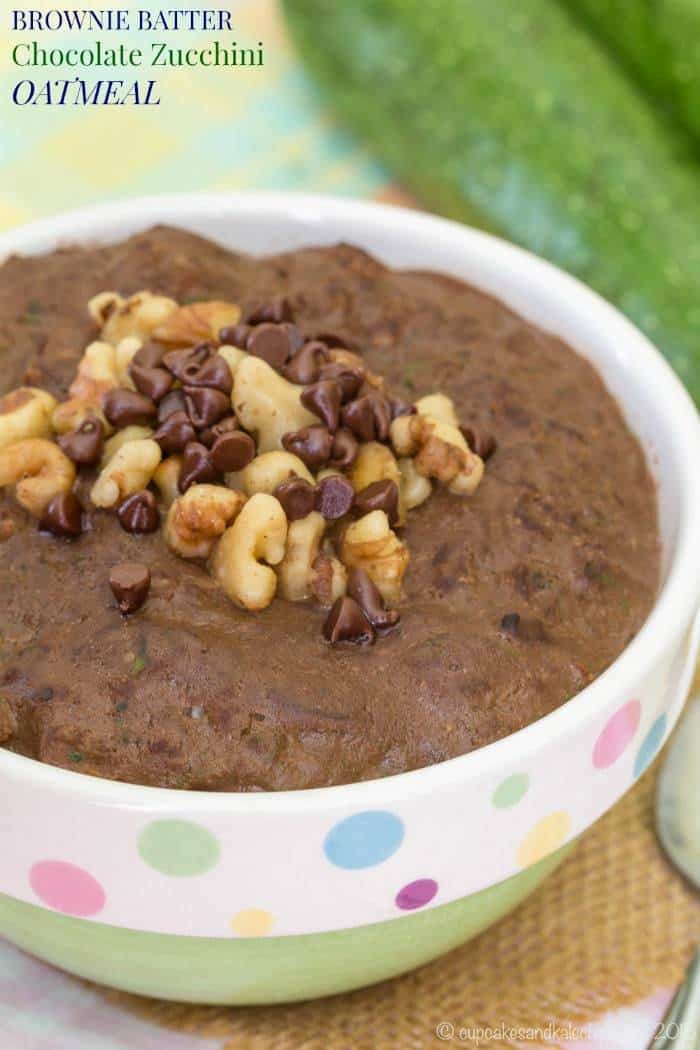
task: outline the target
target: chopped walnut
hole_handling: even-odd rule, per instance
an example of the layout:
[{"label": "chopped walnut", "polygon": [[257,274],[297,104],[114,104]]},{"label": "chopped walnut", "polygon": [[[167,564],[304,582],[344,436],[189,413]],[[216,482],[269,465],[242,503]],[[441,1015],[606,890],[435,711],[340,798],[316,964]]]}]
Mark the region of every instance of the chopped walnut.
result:
[{"label": "chopped walnut", "polygon": [[241,492],[210,484],[197,484],[190,487],[184,495],[176,499],[170,508],[166,522],[164,534],[166,542],[173,551],[184,558],[207,558],[211,553],[217,540],[222,536],[231,522],[236,518],[246,501],[245,495]]},{"label": "chopped walnut", "polygon": [[402,582],[410,557],[408,549],[390,527],[387,515],[384,511],[376,510],[354,522],[347,528],[342,538],[340,554],[341,560],[347,568],[362,568],[376,585],[386,602],[393,603],[400,599]]},{"label": "chopped walnut", "polygon": [[170,313],[163,323],[156,328],[153,334],[158,341],[176,347],[194,346],[200,343],[212,341],[218,343],[220,329],[238,324],[241,315],[240,306],[222,301],[201,301],[178,307]]},{"label": "chopped walnut", "polygon": [[164,323],[178,306],[172,299],[154,294],[148,291],[141,291],[125,300],[115,292],[104,292],[90,300],[89,310],[96,322],[102,326],[101,338],[115,347],[124,339],[134,336],[144,342],[150,339],[155,329]]},{"label": "chopped walnut", "polygon": [[106,341],[96,341],[88,345],[79,363],[77,375],[69,389],[70,398],[79,402],[101,408],[103,395],[119,385],[117,370],[115,347]]},{"label": "chopped walnut", "polygon": [[[394,532],[405,524],[409,512],[430,498],[433,478],[460,495],[475,491],[485,466],[464,435],[452,399],[438,392],[407,403],[390,395],[383,377],[370,370],[358,352],[308,339],[293,321],[291,308],[255,311],[243,325],[237,304],[213,299],[183,304],[145,290],[127,298],[106,290],[88,303],[101,337],[85,348],[66,401],[58,405],[46,391],[27,386],[0,399],[0,486],[15,485],[17,501],[39,518],[41,529],[77,539],[83,530],[83,508],[73,489],[77,468],[91,468],[102,457],[90,494],[95,508],[116,513],[123,528],[136,535],[157,531],[164,513],[163,537],[169,548],[183,558],[205,560],[218,586],[241,608],[262,612],[276,596],[293,601],[313,601],[330,612],[323,633],[331,644],[368,642],[399,623],[399,611],[384,607],[398,601],[410,557],[406,543]],[[82,427],[91,417],[98,442],[94,454],[82,446]],[[15,533],[14,520],[0,514],[0,543]],[[0,743],[7,705],[0,697]]]},{"label": "chopped walnut", "polygon": [[316,602],[323,608],[330,608],[336,600],[345,594],[347,586],[347,572],[341,561],[335,556],[322,552],[315,558],[312,567],[312,573],[310,587],[311,593]]},{"label": "chopped walnut", "polygon": [[320,513],[314,511],[303,518],[290,522],[288,526],[285,554],[283,559],[276,568],[278,579],[278,594],[289,601],[306,601],[311,595],[314,562],[318,554],[326,523]]},{"label": "chopped walnut", "polygon": [[447,423],[420,414],[400,417],[393,421],[391,429],[392,442],[397,453],[402,456],[414,456],[415,470],[426,478],[434,478],[449,486],[451,492],[462,495],[470,494],[476,490],[483,476],[484,462],[470,450],[464,437],[458,429]]}]

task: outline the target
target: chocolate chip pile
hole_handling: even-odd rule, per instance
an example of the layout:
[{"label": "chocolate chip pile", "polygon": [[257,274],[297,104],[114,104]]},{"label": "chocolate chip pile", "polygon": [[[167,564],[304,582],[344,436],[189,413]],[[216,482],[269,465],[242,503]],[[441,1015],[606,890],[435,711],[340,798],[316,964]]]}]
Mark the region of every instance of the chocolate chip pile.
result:
[{"label": "chocolate chip pile", "polygon": [[[89,309],[100,329],[99,339],[87,346],[67,401],[58,403],[44,391],[26,387],[0,400],[0,485],[15,484],[18,500],[39,519],[39,527],[61,538],[79,537],[93,508],[114,512],[122,528],[133,534],[154,533],[163,525],[164,540],[177,555],[205,562],[224,591],[239,607],[260,612],[277,596],[294,601],[312,600],[329,610],[322,633],[331,644],[367,644],[398,626],[401,583],[411,555],[399,534],[408,513],[429,498],[434,480],[458,495],[471,495],[483,476],[483,462],[496,449],[494,439],[460,426],[451,400],[443,394],[430,394],[411,405],[391,395],[384,383],[343,340],[325,333],[309,339],[295,323],[290,303],[283,298],[250,312],[244,321],[236,304],[215,301],[179,304],[144,291],[128,299],[107,291],[91,301]],[[151,576],[146,566],[126,562],[113,568],[109,581],[121,613],[132,614],[147,600]],[[82,506],[73,488],[78,471],[94,472],[90,507]]]}]

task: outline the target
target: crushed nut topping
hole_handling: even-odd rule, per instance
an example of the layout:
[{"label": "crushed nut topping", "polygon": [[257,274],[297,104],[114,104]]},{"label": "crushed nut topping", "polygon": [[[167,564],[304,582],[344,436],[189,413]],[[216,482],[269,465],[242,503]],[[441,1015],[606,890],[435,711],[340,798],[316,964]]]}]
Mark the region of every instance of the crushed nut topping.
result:
[{"label": "crushed nut topping", "polygon": [[[243,318],[237,304],[218,300],[181,304],[146,290],[126,298],[108,290],[92,298],[87,309],[100,331],[85,349],[64,403],[37,387],[23,387],[0,398],[0,486],[16,485],[17,500],[54,538],[77,541],[91,512],[114,512],[123,528],[137,536],[161,529],[164,542],[179,558],[200,560],[231,600],[244,610],[263,611],[275,599],[310,602],[327,611],[322,635],[333,645],[368,645],[399,625],[403,579],[410,562],[410,549],[400,534],[409,514],[428,500],[436,482],[458,497],[472,495],[484,475],[484,462],[497,448],[495,440],[459,420],[453,401],[442,391],[425,395],[412,404],[390,394],[385,379],[368,368],[361,355],[331,335],[305,335],[295,322],[292,304],[284,298],[260,306]],[[147,599],[150,577],[145,565],[116,565],[109,580],[123,614],[136,612]],[[91,507],[78,502],[77,474],[89,475]]]}]

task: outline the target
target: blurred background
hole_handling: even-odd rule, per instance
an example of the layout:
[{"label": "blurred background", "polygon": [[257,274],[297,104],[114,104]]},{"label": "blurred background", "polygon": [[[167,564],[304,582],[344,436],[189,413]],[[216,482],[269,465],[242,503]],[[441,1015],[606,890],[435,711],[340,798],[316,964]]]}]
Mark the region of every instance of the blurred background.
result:
[{"label": "blurred background", "polygon": [[[6,102],[13,85],[24,75],[38,80],[64,73],[16,69],[9,56],[16,42],[30,40],[39,34],[11,33],[5,17],[0,26],[0,93],[3,98],[0,140],[0,227],[5,228],[66,209],[108,199],[191,190],[291,189],[380,198],[389,187],[389,177],[378,162],[334,121],[320,93],[313,87],[292,47],[277,0],[238,0],[229,6],[233,11],[235,36],[240,46],[265,45],[265,66],[232,71],[199,69],[155,70],[163,103],[158,107],[17,107]],[[202,46],[212,33],[167,33],[171,46]],[[65,46],[79,40],[84,47],[89,35],[41,34],[42,45]],[[137,34],[115,34],[121,40],[137,42]],[[156,11],[159,5],[149,0],[137,6]],[[87,78],[94,81],[97,72],[84,69]],[[61,8],[83,6],[72,0]]]}]

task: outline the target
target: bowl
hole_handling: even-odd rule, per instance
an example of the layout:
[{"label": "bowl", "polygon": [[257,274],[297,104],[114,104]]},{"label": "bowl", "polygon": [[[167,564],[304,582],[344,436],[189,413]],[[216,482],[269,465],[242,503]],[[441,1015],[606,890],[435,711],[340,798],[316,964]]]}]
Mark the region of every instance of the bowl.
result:
[{"label": "bowl", "polygon": [[541,260],[491,236],[417,212],[355,201],[287,194],[168,195],[93,207],[11,231],[0,237],[0,254],[45,252],[66,243],[116,240],[158,222],[175,224],[237,249],[268,252],[342,240],[356,243],[390,265],[447,271],[495,295],[530,320],[561,336],[598,368],[644,447],[658,488],[663,547],[663,583],[650,617],[628,647],[599,678],[553,713],[512,735],[475,752],[421,770],[346,786],[278,793],[204,793],[140,787],[81,775],[0,750],[1,836],[0,933],[36,955],[82,977],[148,996],[209,1003],[246,1004],[288,1001],[341,992],[400,974],[462,943],[516,905],[556,867],[580,835],[627,790],[648,766],[680,715],[700,643],[700,546],[695,535],[700,517],[700,421],[691,400],[660,354],[628,321],[587,288]]}]

